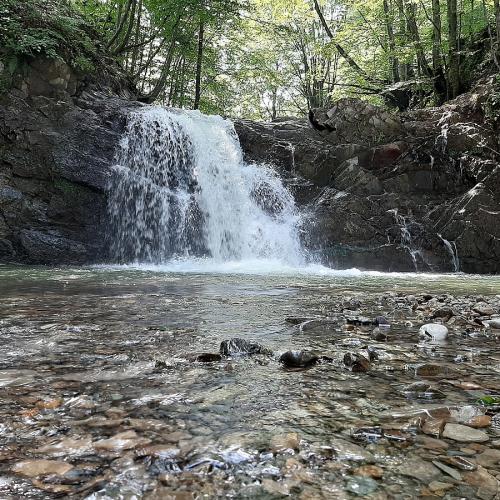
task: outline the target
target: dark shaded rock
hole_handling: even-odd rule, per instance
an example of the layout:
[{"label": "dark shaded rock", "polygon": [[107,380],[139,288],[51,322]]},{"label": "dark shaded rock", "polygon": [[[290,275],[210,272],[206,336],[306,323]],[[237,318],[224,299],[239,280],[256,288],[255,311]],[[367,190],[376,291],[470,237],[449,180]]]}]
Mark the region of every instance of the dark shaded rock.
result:
[{"label": "dark shaded rock", "polygon": [[220,349],[221,356],[247,355],[253,355],[257,354],[272,355],[272,351],[266,348],[260,344],[256,343],[249,342],[244,339],[238,338],[233,338],[229,340],[224,340],[221,344]]},{"label": "dark shaded rock", "polygon": [[368,345],[367,350],[369,361],[374,361],[379,359],[379,354],[375,348]]},{"label": "dark shaded rock", "polygon": [[370,337],[374,340],[382,342],[387,340],[387,334],[381,330],[379,329],[381,328],[376,327],[372,332],[370,335]]},{"label": "dark shaded rock", "polygon": [[221,354],[215,353],[194,353],[187,356],[186,357],[189,361],[196,362],[208,363],[213,362],[217,362],[222,360],[222,358]]},{"label": "dark shaded rock", "polygon": [[344,365],[348,368],[353,372],[367,372],[370,368],[370,363],[368,359],[361,354],[351,353],[345,353],[343,360]]},{"label": "dark shaded rock", "polygon": [[279,361],[281,363],[286,367],[291,368],[304,368],[312,366],[319,362],[319,357],[316,355],[308,352],[302,351],[287,351],[280,356]]},{"label": "dark shaded rock", "polygon": [[346,319],[346,323],[350,325],[359,326],[368,326],[373,325],[373,321],[369,318],[360,316],[356,316],[354,317],[347,317]]}]

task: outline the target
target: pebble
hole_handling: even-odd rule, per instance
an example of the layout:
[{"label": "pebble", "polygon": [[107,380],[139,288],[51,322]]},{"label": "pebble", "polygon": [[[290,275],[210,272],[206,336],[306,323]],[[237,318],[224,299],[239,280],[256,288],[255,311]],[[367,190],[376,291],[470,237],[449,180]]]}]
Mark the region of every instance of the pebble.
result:
[{"label": "pebble", "polygon": [[476,463],[479,465],[489,469],[498,469],[500,464],[500,449],[492,449],[488,448],[476,457]]},{"label": "pebble", "polygon": [[263,479],[261,485],[264,490],[271,495],[282,496],[289,496],[289,489],[287,485],[271,479]]},{"label": "pebble", "polygon": [[373,479],[369,477],[363,477],[354,477],[348,480],[346,487],[346,490],[358,496],[364,496],[369,495],[375,491],[378,487],[378,483]]},{"label": "pebble", "polygon": [[124,432],[119,433],[108,439],[99,440],[94,443],[94,448],[98,451],[109,451],[113,452],[131,449],[149,444],[151,440],[139,437],[134,430]]},{"label": "pebble", "polygon": [[439,461],[433,460],[432,462],[436,467],[440,469],[447,474],[458,481],[462,481],[462,477],[460,473],[456,470],[446,465]]},{"label": "pebble", "polygon": [[405,460],[403,464],[399,466],[397,470],[400,474],[418,479],[419,481],[427,483],[430,482],[440,475],[440,471],[436,466],[431,463],[416,457],[412,457]]},{"label": "pebble", "polygon": [[429,490],[436,493],[439,492],[444,492],[455,487],[452,484],[438,481],[432,481],[429,485]]},{"label": "pebble", "polygon": [[243,355],[247,355],[262,354],[271,355],[273,351],[271,351],[260,344],[247,341],[247,340],[239,338],[231,338],[233,339],[223,341],[220,346],[220,353],[222,356]]},{"label": "pebble", "polygon": [[375,460],[373,455],[368,451],[360,446],[345,440],[341,439],[334,439],[331,441],[331,445],[335,452],[337,460],[342,461],[357,461],[374,462]]},{"label": "pebble", "polygon": [[370,363],[368,359],[361,354],[351,353],[346,353],[343,359],[344,365],[349,368],[353,372],[357,373],[369,371],[370,367]]},{"label": "pebble", "polygon": [[489,441],[489,436],[485,432],[478,429],[474,429],[470,427],[464,425],[451,423],[446,423],[443,433],[443,437],[456,441],[461,442],[484,442]]}]

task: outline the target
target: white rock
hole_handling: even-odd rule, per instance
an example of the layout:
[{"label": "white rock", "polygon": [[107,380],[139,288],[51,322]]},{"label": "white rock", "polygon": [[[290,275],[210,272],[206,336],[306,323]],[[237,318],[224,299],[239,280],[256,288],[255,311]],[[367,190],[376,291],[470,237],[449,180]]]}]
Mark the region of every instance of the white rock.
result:
[{"label": "white rock", "polygon": [[420,336],[430,339],[435,340],[443,340],[447,338],[448,334],[448,329],[445,325],[434,323],[426,324],[421,327],[419,331]]}]

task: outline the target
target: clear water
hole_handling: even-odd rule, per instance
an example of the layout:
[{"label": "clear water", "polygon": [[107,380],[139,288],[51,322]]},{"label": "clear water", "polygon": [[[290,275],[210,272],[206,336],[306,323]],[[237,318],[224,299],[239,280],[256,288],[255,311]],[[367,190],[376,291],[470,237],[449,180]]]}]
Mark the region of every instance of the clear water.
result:
[{"label": "clear water", "polygon": [[[0,380],[2,395],[0,410],[0,498],[54,498],[56,485],[60,494],[92,499],[141,498],[156,490],[157,498],[166,498],[166,491],[203,494],[208,497],[274,498],[270,491],[275,483],[287,488],[292,497],[327,498],[350,498],[354,471],[361,463],[337,456],[333,447],[339,438],[370,452],[384,472],[383,480],[375,481],[376,494],[411,499],[425,484],[399,471],[409,459],[431,460],[439,455],[421,447],[412,414],[423,409],[471,404],[500,386],[500,355],[497,338],[480,329],[452,327],[448,342],[430,346],[417,338],[421,320],[409,306],[407,296],[425,293],[448,298],[462,313],[477,296],[498,305],[500,278],[460,275],[390,274],[349,272],[335,273],[323,269],[266,273],[264,268],[240,269],[241,264],[224,264],[226,272],[215,272],[204,262],[165,267],[63,268],[0,267]],[[258,342],[275,351],[275,357],[235,358],[207,364],[188,361],[189,353],[217,352],[221,341],[235,336]],[[421,363],[435,363],[454,374],[430,380],[444,395],[444,399],[414,400],[401,393],[404,385],[417,381],[414,368]],[[39,458],[67,461],[85,473],[40,477],[37,481],[11,473],[14,463]],[[37,449],[69,439],[94,443],[131,430],[145,443],[112,452],[66,444],[63,451],[39,453]],[[284,370],[277,361],[278,354],[289,349],[308,349],[333,357],[335,362],[300,371]],[[344,317],[355,314],[372,317],[383,314],[393,323],[386,343],[370,340],[370,329],[345,330]],[[351,373],[342,366],[343,353],[362,350],[367,344],[376,348],[381,356],[368,373]],[[385,438],[368,443],[355,437],[356,429],[375,426],[395,429],[397,439]],[[273,437],[296,432],[301,440],[299,450],[270,453]],[[330,318],[335,324],[307,331],[286,321],[290,316]],[[147,442],[181,450],[175,459],[160,458],[147,449]],[[476,495],[466,483],[459,483],[452,492],[459,497]],[[446,380],[476,383],[477,389],[463,389]],[[468,357],[462,364],[454,361],[459,355]],[[448,449],[458,452],[463,445],[455,444]],[[444,473],[437,479],[448,481]]]}]

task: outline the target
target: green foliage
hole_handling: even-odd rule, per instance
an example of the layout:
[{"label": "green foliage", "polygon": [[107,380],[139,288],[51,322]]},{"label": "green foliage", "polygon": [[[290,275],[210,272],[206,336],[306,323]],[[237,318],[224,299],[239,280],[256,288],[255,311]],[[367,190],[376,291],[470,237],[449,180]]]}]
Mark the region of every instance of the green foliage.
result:
[{"label": "green foliage", "polygon": [[91,71],[94,67],[93,62],[97,57],[95,34],[91,32],[88,25],[84,19],[76,13],[69,3],[64,0],[3,0],[0,10],[0,45],[3,49],[2,60],[18,62],[26,58],[42,56],[52,59],[61,58],[74,67],[83,71]]},{"label": "green foliage", "polygon": [[494,396],[488,395],[482,397],[478,400],[478,404],[479,403],[486,406],[490,406],[500,404],[500,396]]}]

